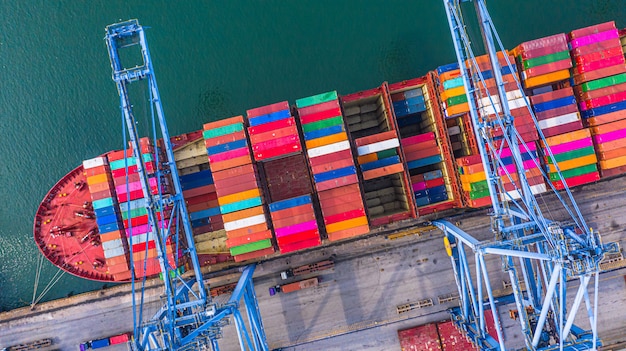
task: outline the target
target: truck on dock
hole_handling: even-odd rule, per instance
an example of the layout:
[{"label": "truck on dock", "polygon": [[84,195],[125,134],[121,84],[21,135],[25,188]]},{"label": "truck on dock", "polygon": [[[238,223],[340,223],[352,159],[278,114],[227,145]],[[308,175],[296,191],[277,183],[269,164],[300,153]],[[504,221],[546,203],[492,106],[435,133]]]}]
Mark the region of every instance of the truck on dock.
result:
[{"label": "truck on dock", "polygon": [[269,288],[269,292],[270,296],[272,296],[279,292],[288,293],[297,291],[317,286],[319,283],[319,277],[310,278],[290,283],[281,285],[277,285]]},{"label": "truck on dock", "polygon": [[334,268],[334,257],[331,256],[331,258],[321,261],[293,268],[288,269],[280,273],[282,281],[289,278],[326,270]]},{"label": "truck on dock", "polygon": [[107,337],[88,341],[84,342],[79,345],[80,351],[84,351],[92,349],[98,349],[107,347],[113,345],[127,343],[131,340],[132,332],[127,332]]}]

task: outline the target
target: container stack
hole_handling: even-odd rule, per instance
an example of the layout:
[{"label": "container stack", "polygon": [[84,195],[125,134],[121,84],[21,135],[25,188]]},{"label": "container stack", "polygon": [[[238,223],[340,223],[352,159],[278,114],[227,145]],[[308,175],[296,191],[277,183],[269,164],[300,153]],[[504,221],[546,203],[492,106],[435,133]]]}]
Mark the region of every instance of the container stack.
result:
[{"label": "container stack", "polygon": [[[530,187],[531,193],[536,194],[546,192],[547,188],[541,170],[540,159],[537,152],[537,147],[535,141],[530,143],[520,144],[518,146],[522,159],[527,182]],[[503,166],[499,167],[498,171],[507,194],[506,200],[511,199],[517,199],[521,197],[521,189],[517,172],[510,147],[506,145],[501,148],[497,144]]]},{"label": "container stack", "polygon": [[573,90],[570,86],[563,88],[535,95],[530,97],[539,126],[545,137],[549,137],[578,130],[583,128],[583,126],[576,102]]},{"label": "container stack", "polygon": [[285,156],[302,151],[298,130],[295,123],[295,119],[291,116],[289,102],[285,101],[274,104],[253,109],[247,111],[247,118],[249,123],[248,132],[255,160],[262,161]]},{"label": "container stack", "polygon": [[624,174],[626,171],[626,119],[622,119],[614,122],[590,127],[591,132],[593,136],[596,151],[599,161],[599,166],[602,177],[607,177]]},{"label": "container stack", "polygon": [[454,63],[442,66],[437,68],[437,72],[439,83],[440,99],[441,97],[444,113],[446,118],[450,118],[457,115],[468,113],[470,109],[467,98],[466,92],[458,63]]},{"label": "container stack", "polygon": [[462,206],[461,194],[454,169],[453,156],[450,145],[449,133],[453,128],[448,128],[438,107],[438,101],[431,101],[435,96],[434,74],[423,77],[389,85],[390,94],[393,104],[407,170],[410,177],[411,193],[419,215],[423,215],[456,207]]},{"label": "container stack", "polygon": [[436,71],[436,77],[439,95],[441,99],[441,103],[445,125],[454,156],[460,157],[478,153],[476,143],[469,113],[469,105],[467,101],[467,97],[458,63],[454,63],[438,67]]},{"label": "container stack", "polygon": [[[547,145],[549,146],[563,177],[569,187],[575,186],[597,181],[600,177],[596,166],[597,158],[594,150],[592,137],[589,129],[582,129],[580,130],[551,137],[546,139]],[[556,170],[553,160],[546,153],[546,162],[548,166],[549,176],[552,183],[556,189],[564,189],[563,182]]]},{"label": "container stack", "polygon": [[182,188],[182,194],[187,206],[191,224],[196,251],[201,265],[214,264],[233,260],[226,245],[226,238],[214,183],[208,162],[205,141],[202,136],[202,131],[195,131],[170,138],[176,164]]},{"label": "container stack", "polygon": [[463,193],[467,206],[474,208],[478,208],[491,205],[491,201],[486,174],[482,163],[482,159],[480,155],[473,155],[456,159]]},{"label": "container stack", "polygon": [[246,111],[250,126],[248,130],[255,158],[263,170],[264,178],[267,189],[269,209],[278,248],[281,253],[286,253],[321,245],[316,213],[312,205],[312,188],[311,179],[305,157],[302,152],[302,144],[295,120],[291,115],[288,102],[278,103],[253,109]]},{"label": "container stack", "polygon": [[[136,160],[133,156],[132,150],[112,152],[107,155],[114,180],[117,196],[126,234],[131,251],[136,277],[151,276],[161,272],[155,241],[157,237],[150,226],[143,192],[139,175],[137,162],[143,162],[147,175],[153,174],[156,170],[156,165],[154,159],[154,148],[150,143],[150,138],[141,138],[140,144],[142,160]],[[158,228],[167,228],[167,222],[169,215],[167,211],[158,212]],[[159,194],[156,177],[149,177],[149,189],[152,194]],[[166,249],[167,258],[171,266],[176,266],[172,248],[168,241]]]},{"label": "container stack", "polygon": [[[416,217],[415,205],[412,199],[408,177],[405,171],[405,165],[401,151],[395,120],[390,109],[388,85],[384,83],[381,87],[341,97],[349,132],[357,148],[358,161],[360,174],[363,178],[363,186],[369,219],[371,226],[377,226],[404,219]],[[424,98],[417,90],[414,94],[409,94],[407,99],[402,102],[403,113],[423,111],[425,107]],[[411,118],[402,120],[413,124]]]},{"label": "container stack", "polygon": [[334,241],[369,233],[369,225],[364,206],[351,148],[344,125],[344,121],[336,92],[328,92],[297,100],[296,104],[301,125],[303,130],[308,159],[317,192],[327,234],[330,241]]},{"label": "container stack", "polygon": [[597,154],[600,160],[599,164],[602,176],[609,176],[621,174],[626,170],[626,158],[624,154],[626,143],[622,120],[626,119],[626,67],[620,37],[613,21],[572,31],[569,35],[572,58],[574,62],[574,89],[579,100],[579,105],[584,123],[589,126],[593,137]]},{"label": "container stack", "polygon": [[227,238],[227,245],[231,254],[237,262],[264,256],[273,253],[272,235],[264,206],[264,199],[260,186],[257,168],[252,162],[251,154],[245,129],[243,116],[238,116],[205,124],[203,135],[207,149],[209,163],[213,178],[220,210]]},{"label": "container stack", "polygon": [[[502,76],[504,83],[504,89],[506,93],[507,103],[511,114],[514,118],[514,125],[524,142],[531,142],[539,139],[535,124],[526,104],[526,100],[523,93],[519,88],[515,79],[516,68],[507,66],[507,62],[503,52],[498,52],[498,57],[499,63],[502,67]],[[502,109],[495,80],[493,77],[491,62],[487,54],[476,58],[478,64],[478,68],[485,79],[485,86],[479,82],[475,82],[477,90],[477,102],[480,115],[484,118],[490,121],[497,121],[497,115],[502,114]],[[500,127],[498,126],[491,129],[492,137],[497,140],[502,138],[503,133]],[[514,63],[515,61],[513,56],[508,56],[508,61]]]},{"label": "container stack", "polygon": [[121,217],[115,196],[115,189],[108,162],[106,157],[98,157],[83,161],[83,165],[91,198],[101,243],[104,252],[104,256],[108,269],[107,273],[112,275],[115,281],[123,281],[131,278],[126,238],[121,220]]},{"label": "container stack", "polygon": [[315,213],[312,202],[312,198],[310,194],[283,200],[273,202],[269,204],[270,213],[274,227],[277,243],[282,254],[316,246],[321,245],[320,235]]},{"label": "container stack", "polygon": [[564,33],[558,34],[522,43],[515,48],[513,52],[521,69],[521,76],[525,89],[533,89],[539,87],[561,82],[570,78],[570,74],[569,70],[572,66],[568,47],[567,38]]}]

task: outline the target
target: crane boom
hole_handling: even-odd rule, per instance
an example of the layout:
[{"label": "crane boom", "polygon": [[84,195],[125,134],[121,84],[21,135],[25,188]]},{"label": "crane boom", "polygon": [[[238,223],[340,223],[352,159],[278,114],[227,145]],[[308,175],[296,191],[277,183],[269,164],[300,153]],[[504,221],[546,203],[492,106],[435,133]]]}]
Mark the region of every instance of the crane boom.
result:
[{"label": "crane boom", "polygon": [[[193,238],[189,216],[184,199],[165,117],[143,28],[136,19],[106,26],[106,39],[112,70],[112,77],[117,86],[122,114],[130,137],[130,144],[137,167],[150,227],[149,235],[154,236],[164,287],[165,304],[147,321],[143,321],[143,289],[138,318],[134,308],[134,350],[189,350],[206,349],[219,350],[218,340],[221,336],[221,328],[226,325],[230,316],[234,317],[242,350],[268,350],[267,344],[252,280],[255,265],[246,267],[229,301],[224,304],[215,303],[207,294]],[[155,153],[157,168],[154,175],[148,175],[142,155],[138,129],[141,125],[135,117],[130,99],[129,85],[141,81],[147,82],[152,122],[152,126],[143,126],[157,139],[157,122],[166,158],[159,161],[159,152]],[[183,263],[177,260],[173,264],[168,258],[168,246],[173,243],[177,251],[184,250],[184,256],[190,258],[193,274],[183,277],[177,267]],[[132,47],[140,49],[140,63],[127,67],[123,65],[121,51]],[[239,310],[242,298],[247,313],[250,332]],[[171,178],[172,192],[166,194],[162,185],[166,177]],[[156,194],[150,187],[150,176],[157,180]],[[133,268],[133,303],[135,307],[135,286],[136,274]],[[133,238],[131,225],[129,239],[132,258]],[[166,209],[171,209],[169,221],[164,221]]]},{"label": "crane boom", "polygon": [[[496,47],[504,50],[488,11],[484,0],[473,0],[482,37],[496,84],[497,94],[490,95],[475,56],[466,28],[462,3],[469,0],[443,0],[457,58],[470,108],[470,114],[487,178],[493,209],[491,214],[493,241],[483,243],[444,219],[432,222],[444,232],[444,241],[452,262],[462,306],[451,311],[455,323],[482,350],[505,350],[506,346],[496,308],[492,289],[485,263],[485,255],[496,255],[501,258],[504,269],[508,272],[525,345],[528,350],[548,350],[557,347],[563,350],[596,349],[600,344],[597,334],[597,317],[599,264],[605,253],[617,251],[616,243],[602,245],[598,233],[588,227],[567,185],[564,197],[552,188],[568,216],[567,222],[548,219],[543,213],[526,179],[520,148],[527,148],[526,144],[515,128],[508,103]],[[502,186],[502,177],[513,178],[502,162],[502,147],[509,146],[519,184],[516,201]],[[572,324],[583,298],[586,302],[591,330],[584,330]],[[484,299],[488,303],[496,325],[497,341],[486,332],[484,313]],[[573,304],[567,309],[566,290],[568,279],[577,279],[580,283]],[[518,79],[515,79],[542,140],[547,144]],[[503,132],[502,141],[497,144],[489,131],[498,126]],[[595,278],[593,303],[589,300],[588,289],[591,278]],[[472,275],[467,250],[474,255],[475,279]],[[510,71],[514,71],[513,64],[505,53],[504,58]],[[491,105],[494,117],[480,109]],[[548,147],[547,153],[559,169]],[[533,157],[538,168],[541,162]],[[487,90],[487,98],[480,94]]]}]

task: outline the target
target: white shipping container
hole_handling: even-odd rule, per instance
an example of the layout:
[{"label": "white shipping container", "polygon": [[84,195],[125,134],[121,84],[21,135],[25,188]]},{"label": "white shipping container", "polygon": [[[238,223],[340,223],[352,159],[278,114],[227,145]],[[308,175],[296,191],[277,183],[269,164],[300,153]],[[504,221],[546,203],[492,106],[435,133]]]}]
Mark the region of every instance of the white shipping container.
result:
[{"label": "white shipping container", "polygon": [[224,228],[226,231],[230,231],[238,229],[245,228],[250,226],[259,224],[266,223],[265,215],[261,214],[250,217],[229,222],[224,223]]},{"label": "white shipping container", "polygon": [[547,119],[538,121],[538,126],[539,124],[540,129],[545,129],[562,125],[580,120],[579,112],[575,112],[567,114]]},{"label": "white shipping container", "polygon": [[347,140],[323,146],[310,149],[307,152],[309,158],[312,158],[344,150],[350,149],[350,144]]},{"label": "white shipping container", "polygon": [[104,157],[97,157],[92,159],[86,160],[83,161],[83,168],[86,169],[94,168],[100,166],[102,166],[108,164],[107,159]]},{"label": "white shipping container", "polygon": [[104,256],[106,259],[116,257],[125,255],[125,251],[123,247],[122,246],[107,250],[104,250]]},{"label": "white shipping container", "polygon": [[400,146],[399,138],[394,138],[382,141],[367,145],[364,145],[357,148],[357,155],[361,156],[378,152],[398,147]]},{"label": "white shipping container", "polygon": [[114,249],[118,247],[122,247],[123,243],[121,239],[114,239],[114,240],[102,242],[102,248],[105,250]]}]

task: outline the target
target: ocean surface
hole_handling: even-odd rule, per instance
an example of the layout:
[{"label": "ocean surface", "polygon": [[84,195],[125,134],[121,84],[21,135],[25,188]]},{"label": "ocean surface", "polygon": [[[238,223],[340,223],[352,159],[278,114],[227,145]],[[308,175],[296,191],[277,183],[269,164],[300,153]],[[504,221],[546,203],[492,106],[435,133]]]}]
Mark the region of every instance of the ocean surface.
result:
[{"label": "ocean surface", "polygon": [[[244,113],[248,109],[284,100],[294,103],[295,99],[332,90],[347,94],[379,86],[384,81],[392,82],[419,77],[438,66],[456,61],[442,1],[305,0],[227,1],[114,0],[101,1],[0,0],[0,311],[29,305],[32,299],[39,253],[32,235],[33,216],[41,200],[57,180],[84,160],[123,146],[122,123],[116,87],[111,78],[111,69],[104,39],[104,26],[134,17],[149,28],[147,36],[170,133],[174,135],[201,129],[203,123]],[[505,46],[511,48],[524,41],[612,20],[621,28],[626,27],[626,7],[621,0],[524,0],[489,0],[491,14]],[[88,281],[65,274],[44,297],[43,301],[103,288],[103,284]],[[42,267],[39,293],[58,270],[46,260]]]}]

